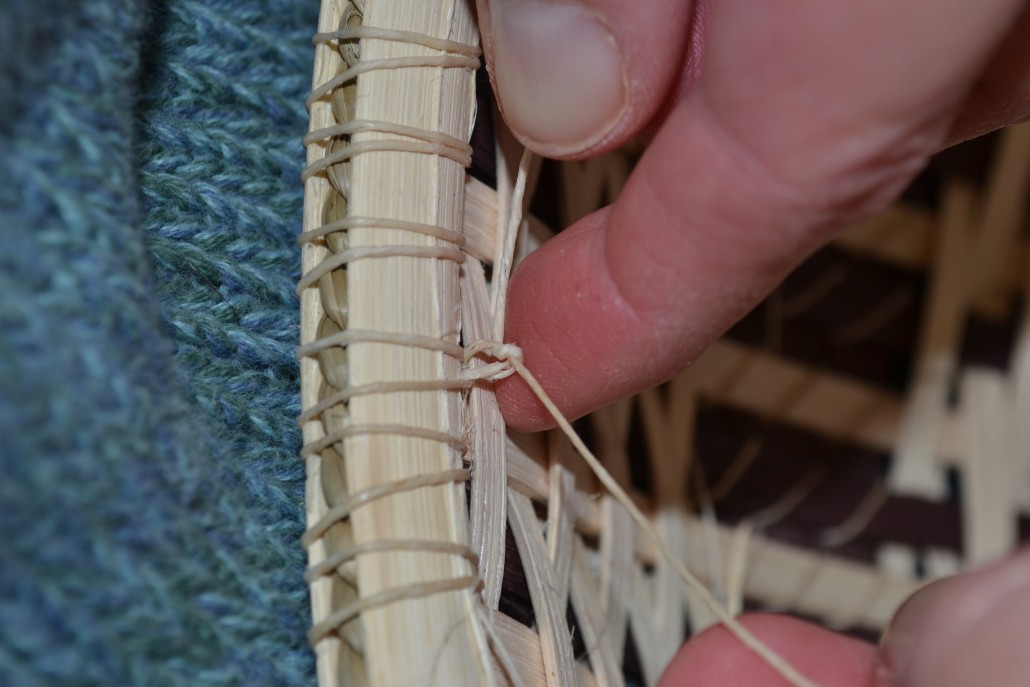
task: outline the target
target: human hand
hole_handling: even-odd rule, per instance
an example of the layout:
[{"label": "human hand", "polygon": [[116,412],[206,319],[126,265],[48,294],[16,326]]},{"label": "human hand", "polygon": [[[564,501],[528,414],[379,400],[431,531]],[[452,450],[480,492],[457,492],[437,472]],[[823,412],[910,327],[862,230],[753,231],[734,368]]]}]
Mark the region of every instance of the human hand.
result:
[{"label": "human hand", "polygon": [[[527,259],[511,279],[506,336],[522,347],[526,362],[568,416],[574,417],[674,376],[803,260],[842,227],[887,206],[933,154],[945,146],[1030,117],[1030,4],[1023,0],[867,0],[854,4],[805,0],[655,0],[640,3],[615,0],[477,0],[487,54],[500,104],[510,126],[533,151],[553,157],[581,158],[603,153],[642,133],[651,143],[617,203],[581,220]],[[887,635],[882,650],[788,618],[763,615],[744,618],[753,631],[819,684],[848,687],[878,683],[908,687],[1030,684],[1030,653],[1021,649],[1030,619],[1030,553],[1008,563],[931,586],[904,605]],[[779,685],[782,681],[719,626],[690,641],[670,667],[662,683],[665,687]],[[516,376],[497,385],[505,417],[517,429],[539,429],[552,424],[548,415]]]},{"label": "human hand", "polygon": [[[651,0],[643,3],[614,0],[478,0],[485,48],[501,108],[514,132],[534,151],[555,157],[588,157],[616,147],[641,132],[651,143],[617,202],[582,219],[527,259],[512,277],[505,336],[521,346],[527,364],[567,416],[574,417],[671,378],[774,287],[796,265],[843,226],[886,206],[923,166],[929,156],[952,143],[1027,117],[1030,107],[1030,5],[1024,0],[868,0],[846,3],[799,0]],[[553,423],[519,378],[496,385],[506,420],[517,429],[540,429]]]},{"label": "human hand", "polygon": [[[973,573],[953,577],[929,585],[911,597],[896,614],[879,648],[788,617],[768,615],[744,616],[741,622],[816,684],[834,687],[1022,687],[1030,683],[1030,653],[1027,649],[1027,631],[1030,627],[1030,551],[1025,551],[1008,560]],[[718,625],[688,642],[669,666],[659,687],[785,687],[784,680]]]}]

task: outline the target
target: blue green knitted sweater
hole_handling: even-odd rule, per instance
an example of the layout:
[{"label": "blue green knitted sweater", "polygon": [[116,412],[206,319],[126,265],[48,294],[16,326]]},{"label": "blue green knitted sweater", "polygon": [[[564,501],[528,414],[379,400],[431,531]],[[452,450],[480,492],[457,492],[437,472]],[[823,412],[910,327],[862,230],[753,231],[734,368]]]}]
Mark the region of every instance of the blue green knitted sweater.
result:
[{"label": "blue green knitted sweater", "polygon": [[298,270],[304,92],[308,89],[318,2],[289,0],[6,0],[0,17],[0,685],[313,685],[313,663],[305,643],[308,611],[299,538],[303,521],[303,467],[297,456],[297,311],[293,288]]}]

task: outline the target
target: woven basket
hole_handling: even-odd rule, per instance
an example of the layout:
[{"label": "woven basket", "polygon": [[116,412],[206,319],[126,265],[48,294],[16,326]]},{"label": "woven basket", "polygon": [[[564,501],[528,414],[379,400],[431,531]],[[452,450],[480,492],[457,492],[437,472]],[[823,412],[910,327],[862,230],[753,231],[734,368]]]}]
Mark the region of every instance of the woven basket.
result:
[{"label": "woven basket", "polygon": [[[687,592],[674,568],[559,434],[507,435],[487,379],[498,363],[466,355],[473,342],[499,340],[495,276],[510,219],[519,149],[486,99],[477,104],[478,38],[472,13],[464,0],[323,0],[316,46],[305,191],[301,361],[312,614],[312,639],[321,685],[588,685],[653,684],[688,633],[716,622],[710,610]],[[875,636],[905,597],[926,580],[998,557],[1017,545],[1029,503],[1030,431],[1020,418],[1030,403],[1030,319],[1025,311],[1024,226],[1030,159],[1030,128],[1013,128],[966,154],[987,160],[971,178],[955,175],[945,159],[898,206],[847,233],[811,260],[681,377],[577,425],[613,476],[645,511],[677,557],[704,581],[733,614],[752,606],[793,612],[844,630]],[[516,241],[516,262],[558,228],[614,198],[631,169],[635,150],[588,162],[528,165],[529,210]]]}]

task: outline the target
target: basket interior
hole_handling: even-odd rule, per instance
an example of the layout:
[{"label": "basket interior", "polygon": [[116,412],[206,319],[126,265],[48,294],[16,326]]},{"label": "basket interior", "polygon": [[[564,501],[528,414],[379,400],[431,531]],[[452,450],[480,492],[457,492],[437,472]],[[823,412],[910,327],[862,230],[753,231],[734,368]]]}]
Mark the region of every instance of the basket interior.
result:
[{"label": "basket interior", "polygon": [[[577,429],[616,479],[650,515],[677,553],[731,610],[766,609],[796,614],[863,637],[875,638],[902,599],[927,580],[996,558],[1020,544],[1030,528],[1030,439],[1018,421],[1030,403],[1030,335],[1025,258],[1030,129],[1025,124],[941,155],[892,209],[848,231],[811,258],[680,377],[635,399],[625,400],[577,423]],[[713,615],[683,590],[675,574],[559,434],[507,435],[501,476],[479,467],[495,459],[456,447],[455,467],[470,467],[469,481],[453,485],[464,494],[467,560],[481,584],[444,592],[486,610],[468,632],[491,679],[532,684],[654,683],[683,638],[715,622]],[[362,541],[357,522],[344,516],[307,540],[313,566],[323,570],[312,589],[321,684],[392,684],[366,662],[369,613],[361,604],[368,581],[352,560],[327,568],[325,561]],[[481,279],[487,292],[496,241],[508,207],[519,151],[496,113],[483,70],[475,77],[478,117],[471,133],[472,157],[464,187],[465,258],[459,279]],[[529,176],[531,198],[515,257],[523,256],[551,232],[615,198],[641,150],[632,146],[594,161],[533,164]],[[355,449],[342,436],[307,457],[329,491],[313,494],[313,523],[323,517],[327,502],[354,494],[343,475]],[[312,301],[305,345],[347,330],[344,323],[324,330],[331,299],[364,298],[344,265],[327,273],[330,286],[307,290]],[[321,349],[307,369],[307,409],[332,395],[322,391],[328,377],[341,376],[336,393],[350,385],[342,347]],[[325,189],[351,174],[349,159],[323,168],[309,179],[308,198],[319,195],[308,230],[329,221]],[[320,43],[315,85],[347,70],[347,39]],[[476,403],[490,403],[488,383],[455,389],[473,434],[483,421]],[[346,8],[363,10],[365,5],[325,1],[322,17],[330,31]],[[463,296],[462,343],[482,339],[467,315],[476,309]],[[351,408],[342,400],[331,412],[346,428]],[[488,520],[499,534],[490,545],[477,538]],[[349,293],[331,292],[333,276],[350,280]],[[323,117],[334,94],[348,87],[346,80],[325,93]],[[484,503],[484,494],[501,494],[504,505]],[[329,424],[310,430],[315,438],[332,433]],[[316,162],[331,146],[308,153]],[[407,491],[444,487],[434,481]]]}]

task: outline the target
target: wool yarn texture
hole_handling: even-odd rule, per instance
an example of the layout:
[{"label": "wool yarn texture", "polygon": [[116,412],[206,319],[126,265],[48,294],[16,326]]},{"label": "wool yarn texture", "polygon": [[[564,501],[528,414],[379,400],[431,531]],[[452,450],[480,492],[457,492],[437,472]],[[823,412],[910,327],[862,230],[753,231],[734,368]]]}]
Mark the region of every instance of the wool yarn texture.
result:
[{"label": "wool yarn texture", "polygon": [[297,303],[293,288],[300,270],[295,240],[300,227],[302,146],[317,4],[279,0],[12,0],[0,27],[0,355],[0,685],[309,685],[315,670],[305,639],[309,617],[302,548],[304,469],[298,455]]}]

